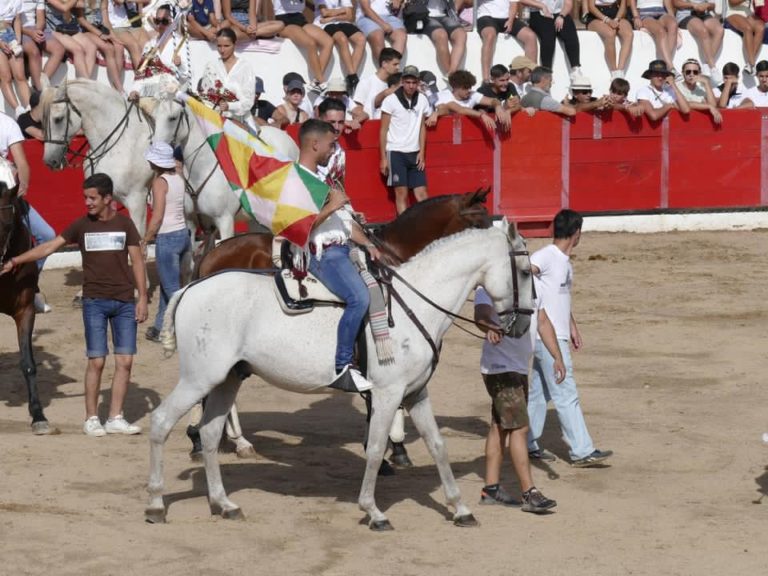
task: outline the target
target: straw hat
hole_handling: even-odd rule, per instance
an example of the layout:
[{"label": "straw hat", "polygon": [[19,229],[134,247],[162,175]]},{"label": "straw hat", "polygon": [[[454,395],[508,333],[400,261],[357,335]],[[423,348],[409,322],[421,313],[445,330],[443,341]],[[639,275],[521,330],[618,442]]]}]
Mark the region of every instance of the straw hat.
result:
[{"label": "straw hat", "polygon": [[535,69],[537,66],[536,62],[523,55],[514,58],[509,66],[510,71],[513,71],[527,68],[531,70]]},{"label": "straw hat", "polygon": [[570,86],[571,90],[592,90],[591,80],[588,77],[579,75],[580,76],[573,76],[571,79],[571,84]]}]

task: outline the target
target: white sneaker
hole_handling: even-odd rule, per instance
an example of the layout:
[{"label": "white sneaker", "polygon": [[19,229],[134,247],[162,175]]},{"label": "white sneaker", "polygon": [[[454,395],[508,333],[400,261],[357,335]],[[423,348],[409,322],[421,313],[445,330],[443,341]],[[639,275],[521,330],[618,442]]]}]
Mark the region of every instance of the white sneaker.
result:
[{"label": "white sneaker", "polygon": [[581,77],[582,75],[581,67],[580,66],[576,66],[571,69],[570,77],[571,79]]},{"label": "white sneaker", "polygon": [[610,73],[611,79],[621,78],[621,79],[625,78],[625,74],[623,70],[615,70]]},{"label": "white sneaker", "polygon": [[371,382],[365,378],[357,368],[350,368],[349,372],[356,387],[359,392],[370,390],[373,386]]},{"label": "white sneaker", "polygon": [[52,309],[50,305],[48,305],[44,296],[42,293],[36,293],[34,297],[34,303],[35,309],[37,313],[49,313]]},{"label": "white sneaker", "polygon": [[709,75],[712,86],[718,86],[723,83],[723,78],[721,72],[716,68],[711,68],[710,71],[710,75]]},{"label": "white sneaker", "polygon": [[20,105],[18,106],[17,106],[15,110],[15,114],[17,118],[22,114],[23,114],[26,112],[26,108],[24,106]]},{"label": "white sneaker", "polygon": [[104,428],[107,434],[118,434],[133,435],[141,433],[141,427],[127,422],[122,415],[108,419]]},{"label": "white sneaker", "polygon": [[99,420],[98,416],[92,416],[86,420],[83,426],[83,431],[86,435],[94,437],[104,437],[107,433]]}]

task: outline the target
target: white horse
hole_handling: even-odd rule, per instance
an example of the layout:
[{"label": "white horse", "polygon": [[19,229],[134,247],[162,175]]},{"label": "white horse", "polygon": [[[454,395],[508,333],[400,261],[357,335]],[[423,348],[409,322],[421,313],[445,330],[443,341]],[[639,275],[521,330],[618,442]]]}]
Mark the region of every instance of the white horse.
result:
[{"label": "white horse", "polygon": [[85,159],[82,167],[86,176],[99,172],[107,173],[114,183],[114,195],[127,209],[140,234],[144,234],[146,227],[146,213],[148,188],[152,179],[152,172],[143,155],[151,140],[151,128],[146,119],[140,116],[137,109],[129,110],[128,104],[121,94],[106,84],[86,79],[66,81],[54,88],[49,85],[47,78],[43,77],[43,91],[41,97],[44,118],[43,127],[46,140],[44,147],[44,162],[52,169],[62,169],[66,164],[66,157],[72,138],[82,128],[91,150],[91,160]]},{"label": "white horse", "polygon": [[[222,239],[230,238],[234,232],[234,218],[240,207],[239,198],[232,191],[220,167],[213,151],[206,141],[205,136],[195,120],[191,118],[185,107],[169,97],[162,98],[152,113],[155,123],[154,141],[161,141],[182,146],[188,181],[192,190],[197,211],[213,219]],[[273,127],[262,127],[259,133],[259,137],[287,157],[293,159],[298,159],[298,146],[286,132]]]},{"label": "white horse", "polygon": [[[163,446],[174,424],[199,400],[208,394],[201,433],[211,512],[227,518],[242,518],[240,508],[226,497],[216,453],[225,419],[241,383],[241,374],[250,372],[283,389],[301,392],[323,392],[333,377],[336,331],[341,312],[337,307],[320,307],[308,315],[286,316],[277,302],[272,278],[242,271],[229,271],[210,277],[177,292],[169,304],[164,327],[167,349],[173,350],[175,337],[180,361],[180,378],[176,387],[151,415],[149,501],[144,517],[150,522],[165,522],[166,512],[163,500]],[[511,336],[520,337],[529,329],[533,290],[528,258],[522,238],[514,232],[514,252],[510,253],[510,240],[504,232],[495,228],[469,230],[438,240],[399,268],[392,284],[417,317],[438,350],[452,317],[425,301],[402,281],[453,314],[458,312],[474,287],[484,285]],[[396,409],[403,403],[436,462],[448,503],[455,507],[454,524],[468,526],[477,524],[468,507],[463,505],[432,410],[426,387],[432,372],[433,348],[400,305],[393,305],[394,327],[390,333],[397,356],[393,364],[379,365],[375,353],[368,354],[369,377],[374,383],[372,398],[373,410],[366,453],[367,462],[358,505],[370,517],[370,527],[375,530],[392,529],[387,517],[376,507],[374,493],[376,481]],[[374,350],[372,335],[367,331],[368,350]]]}]

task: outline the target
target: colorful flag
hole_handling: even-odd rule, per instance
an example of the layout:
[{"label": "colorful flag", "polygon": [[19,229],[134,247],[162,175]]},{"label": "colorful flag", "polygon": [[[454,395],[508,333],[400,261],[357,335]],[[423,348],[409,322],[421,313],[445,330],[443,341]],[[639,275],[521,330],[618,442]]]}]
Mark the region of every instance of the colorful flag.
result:
[{"label": "colorful flag", "polygon": [[272,230],[273,234],[282,236],[301,247],[306,244],[311,228],[328,195],[329,187],[291,159],[284,156],[271,146],[253,134],[248,128],[237,122],[225,118],[196,99],[186,94],[180,94],[179,98],[186,102],[206,137],[233,191],[238,197],[245,212]]}]

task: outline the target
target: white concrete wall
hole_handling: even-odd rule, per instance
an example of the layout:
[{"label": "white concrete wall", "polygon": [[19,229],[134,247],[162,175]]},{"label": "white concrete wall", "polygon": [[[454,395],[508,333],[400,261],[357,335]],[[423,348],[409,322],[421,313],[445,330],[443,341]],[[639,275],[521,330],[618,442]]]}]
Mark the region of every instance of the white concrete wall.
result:
[{"label": "white concrete wall", "polygon": [[[296,71],[308,79],[307,64],[292,42],[284,41],[279,54],[269,54],[254,52],[242,52],[242,56],[251,62],[258,75],[264,79],[267,99],[276,104],[282,97],[281,79],[286,72]],[[596,94],[601,95],[607,92],[611,80],[604,58],[603,46],[596,33],[579,30],[582,70],[592,81]],[[635,32],[632,54],[627,72],[627,78],[631,84],[631,94],[645,82],[641,77],[649,62],[656,58],[655,47],[652,37],[644,32]],[[437,68],[433,45],[427,37],[410,34],[405,62],[423,69],[430,69],[437,75],[439,85],[444,85]],[[744,63],[741,38],[730,30],[726,30],[723,48],[718,58],[718,68],[730,60],[742,67]],[[194,41],[189,44],[194,81],[201,75],[206,62],[217,57],[214,47],[204,42]],[[553,96],[559,99],[566,95],[569,83],[564,54],[558,45],[554,64],[555,80],[552,90]],[[509,64],[515,56],[522,54],[522,50],[515,38],[499,36],[494,63]],[[464,66],[480,78],[480,38],[475,31],[468,33],[467,52]],[[686,31],[680,31],[683,42],[675,57],[675,66],[680,70],[683,60],[693,57],[700,58],[696,44]],[[334,54],[331,76],[342,76],[338,60]],[[361,77],[376,70],[373,63],[368,56]],[[99,67],[98,76],[102,81],[107,82],[105,68]],[[125,72],[126,89],[131,86],[132,72]],[[60,81],[66,73],[62,68],[53,80]],[[754,78],[748,77],[744,81],[747,87],[754,86]],[[764,45],[761,57],[768,58],[768,51]],[[75,73],[70,64],[66,72],[71,76]]]}]

